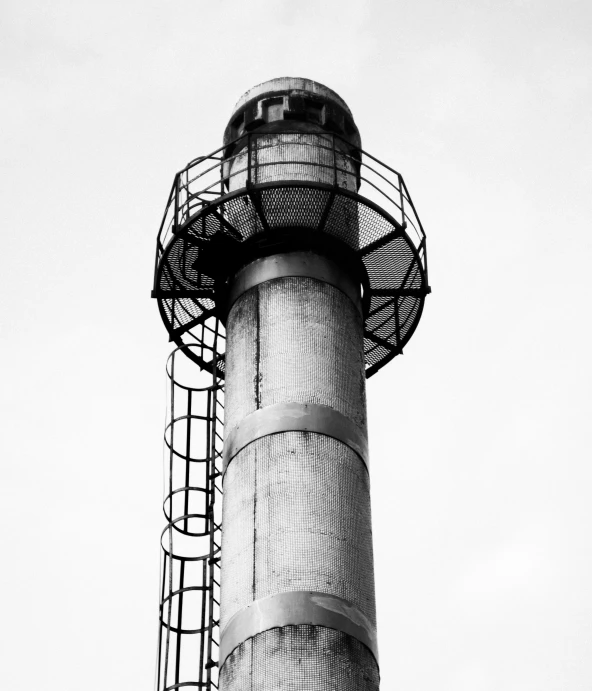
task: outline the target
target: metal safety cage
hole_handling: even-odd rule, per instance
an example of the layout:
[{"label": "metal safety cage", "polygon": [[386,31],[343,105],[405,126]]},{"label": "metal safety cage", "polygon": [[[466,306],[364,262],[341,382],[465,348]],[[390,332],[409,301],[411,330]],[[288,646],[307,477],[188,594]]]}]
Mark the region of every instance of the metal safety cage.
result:
[{"label": "metal safety cage", "polygon": [[[223,384],[219,376],[199,370],[187,353],[195,346],[186,345],[173,351],[167,362],[168,398],[167,422],[165,430],[165,493],[163,505],[166,525],[161,535],[161,573],[156,691],[169,691],[182,687],[210,690],[218,688],[219,613],[221,508],[216,496],[221,494],[220,470],[222,458]],[[222,336],[215,331],[209,351],[214,360]],[[203,355],[204,345],[198,349]]]},{"label": "metal safety cage", "polygon": [[[355,148],[339,135],[325,132],[313,133],[294,130],[272,133],[251,131],[208,155],[194,160],[175,176],[157,239],[153,293],[171,339],[180,345],[186,343],[201,344],[225,317],[220,288],[228,278],[228,272],[243,257],[250,242],[276,238],[288,230],[312,237],[330,237],[358,256],[364,296],[364,349],[368,378],[401,352],[417,327],[429,289],[425,233],[402,175],[367,152]],[[212,371],[213,361],[193,348],[190,356],[203,367]],[[216,376],[224,377],[224,351],[217,352]]]}]

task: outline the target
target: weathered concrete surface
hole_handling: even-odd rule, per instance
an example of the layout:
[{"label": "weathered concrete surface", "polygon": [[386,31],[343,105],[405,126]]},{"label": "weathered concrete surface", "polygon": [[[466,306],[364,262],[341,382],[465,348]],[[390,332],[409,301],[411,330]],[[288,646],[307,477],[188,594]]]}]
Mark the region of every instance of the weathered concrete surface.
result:
[{"label": "weathered concrete surface", "polygon": [[[375,609],[369,483],[368,472],[357,454],[340,442],[323,435],[304,432],[290,432],[264,437],[246,447],[230,462],[224,480],[224,494],[221,628],[239,610],[259,598],[293,590],[318,591],[342,597],[358,607],[375,624]],[[352,301],[336,288],[311,278],[281,278],[261,284],[243,294],[233,306],[227,321],[228,340],[225,427],[228,431],[251,412],[280,402],[316,403],[333,407],[362,429],[366,427],[365,383],[361,316]],[[279,637],[258,635],[249,656],[237,650],[223,668],[222,688],[226,691],[245,688],[245,675],[258,675],[271,681],[256,688],[299,688],[293,685],[305,666],[312,678],[323,679],[331,668],[330,678],[341,679],[344,673],[338,671],[344,660],[369,680],[364,686],[352,671],[351,686],[343,683],[339,689],[375,689],[376,661],[365,647],[344,642],[343,633],[313,634],[325,638],[321,649],[316,645],[303,645],[301,627],[286,627],[291,630]],[[292,659],[286,651],[298,647],[298,658]],[[355,661],[347,657],[347,650],[356,655]],[[271,639],[275,652],[270,654]]]},{"label": "weathered concrete surface", "polygon": [[221,689],[238,691],[378,691],[379,685],[378,669],[371,654],[365,646],[352,637],[331,629],[312,626],[289,626],[282,628],[272,629],[248,640],[231,655],[222,669],[220,679]]},{"label": "weathered concrete surface", "polygon": [[[350,156],[344,146],[337,141],[334,153],[331,139],[319,128],[311,127],[312,132],[294,133],[278,133],[262,134],[252,140],[251,147],[251,183],[275,182],[286,179],[337,185],[351,191],[357,191],[357,182],[356,171]],[[229,191],[245,187],[248,174],[248,151],[244,147],[225,168],[225,175],[229,177]],[[295,207],[294,217],[298,219],[298,211]],[[335,153],[336,177],[333,168]]]},{"label": "weathered concrete surface", "polygon": [[365,379],[363,349],[362,319],[354,304],[338,289],[310,278],[283,278],[264,283],[243,295],[234,305],[227,319],[228,341],[225,416],[225,429],[230,430],[244,417],[259,408],[281,402],[317,403],[331,406],[364,429],[366,424]]}]

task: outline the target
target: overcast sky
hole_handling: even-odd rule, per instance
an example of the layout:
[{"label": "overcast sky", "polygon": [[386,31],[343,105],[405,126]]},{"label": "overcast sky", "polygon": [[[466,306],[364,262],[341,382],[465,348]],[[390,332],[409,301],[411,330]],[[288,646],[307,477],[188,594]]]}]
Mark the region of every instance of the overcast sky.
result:
[{"label": "overcast sky", "polygon": [[2,0],[0,26],[2,137],[1,398],[1,573],[4,602],[0,632],[1,686],[11,691],[152,689],[156,651],[159,546],[167,336],[150,293],[155,237],[174,173],[194,157],[218,147],[233,104],[246,89],[274,76],[304,76],[327,84],[348,101],[367,150],[403,172],[428,235],[432,295],[407,351],[369,381],[368,392],[382,691],[589,691],[592,687],[592,575],[590,291],[592,5],[589,0],[443,1],[101,0]]}]

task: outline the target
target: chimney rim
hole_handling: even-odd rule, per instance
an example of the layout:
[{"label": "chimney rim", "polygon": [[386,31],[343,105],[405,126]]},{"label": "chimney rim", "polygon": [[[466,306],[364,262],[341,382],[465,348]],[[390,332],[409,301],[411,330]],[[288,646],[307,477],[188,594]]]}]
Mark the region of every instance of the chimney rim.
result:
[{"label": "chimney rim", "polygon": [[301,92],[304,94],[312,94],[318,97],[332,101],[337,104],[347,112],[349,116],[353,119],[353,115],[349,107],[343,98],[333,90],[321,83],[307,78],[299,77],[278,77],[260,83],[252,87],[241,96],[233,108],[230,120],[232,120],[236,113],[251,101],[259,98],[264,95],[270,95],[274,93],[279,93]]}]

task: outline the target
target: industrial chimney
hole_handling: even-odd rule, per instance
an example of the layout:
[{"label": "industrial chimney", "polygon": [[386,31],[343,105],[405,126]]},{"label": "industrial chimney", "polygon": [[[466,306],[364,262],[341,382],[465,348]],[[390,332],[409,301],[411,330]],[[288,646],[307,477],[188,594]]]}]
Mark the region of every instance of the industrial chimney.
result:
[{"label": "industrial chimney", "polygon": [[[362,150],[359,132],[347,104],[331,89],[305,78],[278,78],[254,87],[239,100],[227,124],[222,149],[193,161],[175,178],[158,238],[153,295],[176,348],[169,362],[170,410],[165,438],[168,456],[157,687],[161,691],[187,686],[229,691],[293,689],[356,691],[379,689],[379,677],[370,503],[370,461],[368,451],[365,380],[401,352],[419,322],[428,286],[425,235],[401,175]],[[207,384],[186,381],[201,371],[210,374]],[[222,521],[215,498],[223,493]]]}]

